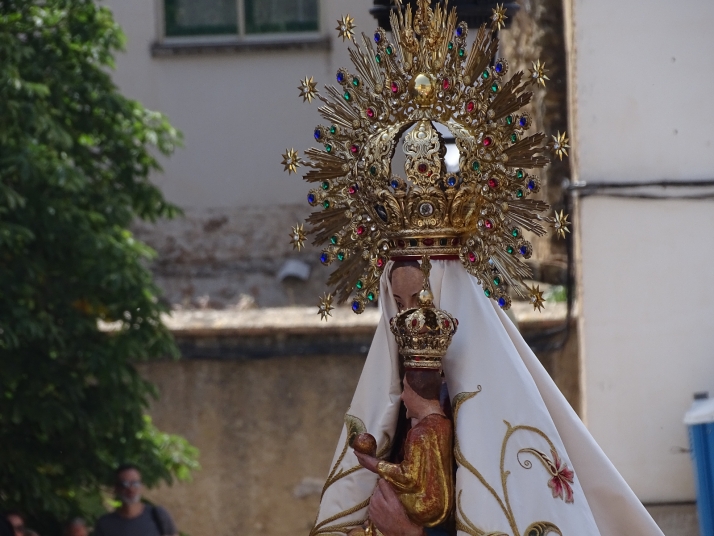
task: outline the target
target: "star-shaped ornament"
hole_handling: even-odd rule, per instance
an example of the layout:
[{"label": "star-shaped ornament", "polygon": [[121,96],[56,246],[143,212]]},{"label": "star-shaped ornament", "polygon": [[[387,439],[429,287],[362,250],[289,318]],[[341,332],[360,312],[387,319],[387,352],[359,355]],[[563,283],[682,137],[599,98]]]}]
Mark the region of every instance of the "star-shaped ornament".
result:
[{"label": "star-shaped ornament", "polygon": [[330,316],[331,318],[331,311],[335,308],[332,306],[333,296],[329,293],[321,296],[317,315],[318,313],[321,317],[321,320],[327,321],[327,317]]},{"label": "star-shaped ornament", "polygon": [[529,290],[530,294],[529,302],[534,306],[534,310],[540,311],[544,308],[544,304],[545,300],[543,296],[543,292],[540,290],[539,286],[531,286]]},{"label": "star-shaped ornament", "polygon": [[506,16],[506,10],[502,4],[497,4],[493,10],[493,14],[491,18],[493,26],[498,30],[505,26],[505,19],[509,17]]},{"label": "star-shaped ornament", "polygon": [[306,101],[310,103],[317,96],[316,83],[313,77],[305,77],[305,78],[298,87],[300,91],[300,97],[302,97],[304,102]]},{"label": "star-shaped ornament", "polygon": [[539,60],[532,63],[533,68],[531,70],[531,74],[532,78],[536,83],[541,85],[545,88],[546,80],[550,80],[548,76],[546,75],[545,64]]},{"label": "star-shaped ornament", "polygon": [[286,153],[282,155],[283,159],[281,163],[284,167],[284,171],[288,171],[289,174],[296,173],[299,166],[302,162],[298,155],[297,151],[293,148],[288,150],[286,148]]},{"label": "star-shaped ornament", "polygon": [[569,140],[566,135],[566,132],[560,133],[559,130],[557,136],[552,136],[554,141],[553,149],[558,157],[562,160],[563,156],[568,156],[567,150],[570,146],[568,144]]},{"label": "star-shaped ornament", "polygon": [[566,233],[570,233],[569,227],[572,223],[568,221],[569,214],[564,214],[563,210],[559,213],[555,211],[555,218],[554,227],[556,231],[557,237],[565,239]]},{"label": "star-shaped ornament", "polygon": [[292,228],[292,232],[289,235],[291,239],[290,242],[293,246],[293,248],[299,251],[304,247],[306,239],[306,234],[302,224],[298,224]]},{"label": "star-shaped ornament", "polygon": [[354,41],[354,28],[355,30],[354,18],[348,14],[343,16],[337,20],[338,26],[335,28],[338,32],[338,36],[342,38],[343,42],[348,39]]}]

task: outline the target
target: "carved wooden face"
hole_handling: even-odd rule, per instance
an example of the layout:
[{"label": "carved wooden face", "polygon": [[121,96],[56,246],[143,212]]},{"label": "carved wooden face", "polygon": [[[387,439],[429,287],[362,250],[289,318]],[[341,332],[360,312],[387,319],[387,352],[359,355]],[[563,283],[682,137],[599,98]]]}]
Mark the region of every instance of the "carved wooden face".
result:
[{"label": "carved wooden face", "polygon": [[391,278],[392,294],[396,302],[400,312],[405,310],[419,307],[418,300],[419,294],[423,288],[424,280],[423,272],[419,268],[412,266],[402,266],[394,269],[391,274]]}]

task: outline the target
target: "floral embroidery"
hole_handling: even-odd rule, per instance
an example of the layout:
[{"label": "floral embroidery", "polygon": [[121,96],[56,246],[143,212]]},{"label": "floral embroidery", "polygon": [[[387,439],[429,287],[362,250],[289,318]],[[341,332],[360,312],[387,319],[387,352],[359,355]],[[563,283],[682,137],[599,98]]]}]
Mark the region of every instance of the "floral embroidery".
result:
[{"label": "floral embroidery", "polygon": [[[562,499],[567,503],[574,503],[574,498],[572,486],[574,482],[574,473],[560,457],[554,447],[551,447],[552,460],[548,455],[538,450],[529,448],[520,450],[518,454],[525,453],[529,453],[534,455],[540,460],[551,475],[548,484],[552,492],[553,498]],[[519,463],[525,468],[529,469],[532,465],[529,461],[521,462],[519,458]]]}]

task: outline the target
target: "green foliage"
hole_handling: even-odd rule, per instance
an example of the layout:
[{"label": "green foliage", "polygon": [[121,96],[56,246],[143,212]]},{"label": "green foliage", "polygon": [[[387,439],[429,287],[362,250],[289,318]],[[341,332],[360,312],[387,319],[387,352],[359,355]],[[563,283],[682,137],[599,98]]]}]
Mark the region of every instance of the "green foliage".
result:
[{"label": "green foliage", "polygon": [[[196,451],[183,440],[160,433],[143,416],[155,389],[135,372],[134,361],[176,355],[175,344],[159,317],[164,310],[146,264],[153,251],[133,238],[127,229],[134,218],[153,220],[177,214],[148,179],[151,172],[158,170],[157,154],[169,155],[181,139],[165,118],[120,95],[108,73],[124,38],[107,9],[97,7],[92,0],[2,0],[0,10],[0,508],[17,508],[29,513],[35,527],[54,532],[53,524],[74,515],[100,511],[102,485],[111,481],[111,469],[123,460],[139,463],[148,484],[186,477],[195,466]],[[119,323],[115,331],[98,329],[99,321]]]}]

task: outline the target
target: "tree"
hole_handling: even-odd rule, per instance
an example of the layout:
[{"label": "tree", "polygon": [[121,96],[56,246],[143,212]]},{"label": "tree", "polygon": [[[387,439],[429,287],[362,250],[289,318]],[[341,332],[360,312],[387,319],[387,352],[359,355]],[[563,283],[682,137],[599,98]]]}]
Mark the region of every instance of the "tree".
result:
[{"label": "tree", "polygon": [[100,511],[102,485],[109,483],[114,465],[128,460],[140,465],[148,485],[185,477],[196,464],[196,451],[182,439],[159,433],[144,416],[155,388],[140,377],[132,364],[136,361],[176,355],[176,346],[159,316],[165,310],[146,264],[154,252],[133,238],[128,228],[135,218],[152,220],[177,214],[148,177],[160,168],[158,154],[170,155],[181,138],[164,117],[119,94],[108,73],[125,39],[108,11],[89,0],[1,0],[0,5],[0,508],[20,508],[46,533],[56,532],[57,523],[79,513],[91,517]]}]

